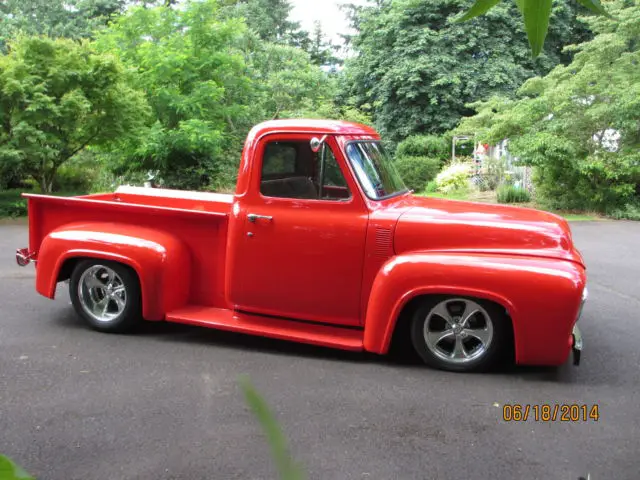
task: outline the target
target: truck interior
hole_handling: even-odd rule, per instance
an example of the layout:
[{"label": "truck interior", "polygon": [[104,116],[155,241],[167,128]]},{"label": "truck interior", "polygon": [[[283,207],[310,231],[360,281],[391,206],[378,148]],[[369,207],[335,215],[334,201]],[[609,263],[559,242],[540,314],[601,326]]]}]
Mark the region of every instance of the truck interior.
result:
[{"label": "truck interior", "polygon": [[273,141],[266,145],[263,157],[260,193],[268,197],[306,199],[345,200],[351,198],[351,194],[333,153],[330,147],[326,145],[317,153],[313,152],[308,141]]}]

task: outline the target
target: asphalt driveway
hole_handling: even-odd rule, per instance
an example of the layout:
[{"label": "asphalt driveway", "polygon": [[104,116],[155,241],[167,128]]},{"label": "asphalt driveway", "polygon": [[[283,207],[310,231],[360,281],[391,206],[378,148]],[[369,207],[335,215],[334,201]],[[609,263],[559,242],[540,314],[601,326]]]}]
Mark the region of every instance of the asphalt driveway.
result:
[{"label": "asphalt driveway", "polygon": [[[312,479],[577,479],[590,473],[592,479],[639,479],[640,464],[640,223],[612,222],[573,223],[574,236],[588,263],[590,297],[581,324],[586,347],[581,367],[568,364],[556,369],[520,368],[483,375],[452,374],[431,370],[420,365],[359,354],[352,354],[184,326],[150,325],[135,336],[102,335],[85,327],[73,313],[65,286],[53,302],[34,293],[34,267],[20,268],[14,264],[14,249],[28,244],[25,226],[0,224],[0,452],[9,455],[40,479],[276,479],[269,451],[257,423],[246,408],[237,382],[239,375],[248,374],[276,412],[296,455]],[[599,405],[598,422],[505,422],[502,418],[503,404],[562,404]]]}]

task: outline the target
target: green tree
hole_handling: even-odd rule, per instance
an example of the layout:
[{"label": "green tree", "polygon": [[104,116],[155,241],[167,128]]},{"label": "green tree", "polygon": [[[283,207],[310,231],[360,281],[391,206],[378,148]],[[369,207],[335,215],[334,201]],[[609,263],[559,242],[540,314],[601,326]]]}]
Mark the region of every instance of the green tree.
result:
[{"label": "green tree", "polygon": [[[515,0],[515,3],[522,15],[533,57],[537,57],[540,53],[543,47],[548,32],[553,0]],[[502,0],[475,0],[473,6],[457,21],[466,21],[476,17],[485,13],[498,4]],[[582,6],[598,14],[610,16],[604,8],[599,0],[577,0]]]},{"label": "green tree", "polygon": [[240,17],[245,18],[248,27],[256,33],[260,39],[267,42],[288,44],[291,45],[301,41],[308,36],[307,32],[300,32],[300,23],[291,21],[290,17],[290,13],[293,8],[289,0],[225,0],[226,7],[231,7],[230,16],[238,18]]},{"label": "green tree", "polygon": [[55,38],[62,37],[78,39],[91,37],[95,29],[106,24],[113,16],[122,12],[126,4],[126,0],[6,0],[0,4],[0,43],[3,45],[19,32],[28,35],[37,35],[42,34]]},{"label": "green tree", "polygon": [[397,142],[412,134],[444,132],[456,126],[461,118],[473,112],[465,105],[498,93],[509,94],[513,92],[528,78],[546,73],[559,63],[567,60],[561,52],[562,46],[584,40],[588,33],[584,26],[576,17],[576,6],[567,0],[557,1],[553,13],[553,28],[548,37],[544,52],[536,61],[531,58],[518,9],[508,2],[497,5],[490,12],[467,23],[457,23],[453,20],[470,2],[466,0],[399,0],[361,9],[357,12],[355,25],[360,29],[351,44],[357,55],[346,64],[345,86],[340,100],[354,102],[356,106],[371,107],[375,122],[388,139]]},{"label": "green tree", "polygon": [[310,43],[307,50],[311,57],[313,63],[320,66],[337,65],[343,63],[335,55],[337,47],[333,45],[331,41],[327,39],[322,29],[321,23],[319,21],[315,21],[313,31],[310,37]]},{"label": "green tree", "polygon": [[116,52],[125,63],[136,72],[137,85],[146,92],[155,120],[139,146],[125,150],[116,169],[120,173],[150,169],[158,170],[168,186],[186,188],[201,188],[211,184],[232,160],[224,153],[237,143],[237,138],[247,133],[240,127],[250,121],[253,96],[253,90],[242,50],[245,26],[241,20],[221,18],[219,4],[214,0],[184,2],[181,10],[162,7],[133,9],[121,17],[99,36],[97,42],[102,50]]},{"label": "green tree", "polygon": [[65,39],[54,40],[41,37],[20,37],[10,45],[10,52],[0,58],[0,170],[19,171],[35,179],[43,192],[50,192],[59,167],[88,147],[108,145],[135,136],[148,112],[143,94],[129,87],[121,64],[111,55],[96,53],[90,43],[80,43]]},{"label": "green tree", "polygon": [[509,138],[509,151],[520,158],[522,162],[536,167],[535,179],[539,196],[552,208],[591,209],[606,212],[640,200],[640,42],[640,7],[635,0],[616,0],[606,5],[618,21],[600,17],[588,19],[597,35],[593,40],[570,48],[577,54],[570,65],[557,67],[547,76],[530,79],[520,88],[517,99],[496,98],[475,105],[478,114],[463,121],[459,130],[477,131],[480,139],[492,143]]},{"label": "green tree", "polygon": [[256,105],[259,109],[255,118],[278,118],[296,116],[296,112],[304,110],[308,111],[319,108],[321,104],[331,102],[334,95],[334,86],[327,77],[317,66],[313,64],[309,55],[300,49],[283,45],[268,43],[263,43],[251,52],[252,59],[250,65],[251,69],[249,73],[254,81],[255,92],[259,94]]},{"label": "green tree", "polygon": [[[335,81],[313,64],[308,53],[285,43],[264,41],[254,29],[248,29],[243,20],[232,16],[238,12],[236,2],[221,4],[214,0],[183,2],[181,10],[163,7],[130,9],[99,36],[97,42],[102,50],[116,52],[128,66],[136,72],[137,86],[146,91],[155,119],[140,145],[118,152],[111,161],[117,174],[157,169],[166,186],[194,189],[230,187],[234,181],[241,150],[247,133],[252,126],[267,119],[299,116],[300,112],[319,111],[332,103],[335,92]],[[355,112],[345,111],[345,116]]]}]

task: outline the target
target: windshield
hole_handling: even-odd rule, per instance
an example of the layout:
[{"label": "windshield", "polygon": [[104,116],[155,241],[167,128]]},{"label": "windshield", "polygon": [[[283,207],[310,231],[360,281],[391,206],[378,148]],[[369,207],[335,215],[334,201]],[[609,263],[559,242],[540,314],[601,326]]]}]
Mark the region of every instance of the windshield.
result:
[{"label": "windshield", "polygon": [[399,193],[408,191],[390,158],[386,153],[380,143],[375,141],[361,141],[349,143],[346,149],[347,155],[354,169],[359,182],[369,198],[376,200],[392,196]]}]

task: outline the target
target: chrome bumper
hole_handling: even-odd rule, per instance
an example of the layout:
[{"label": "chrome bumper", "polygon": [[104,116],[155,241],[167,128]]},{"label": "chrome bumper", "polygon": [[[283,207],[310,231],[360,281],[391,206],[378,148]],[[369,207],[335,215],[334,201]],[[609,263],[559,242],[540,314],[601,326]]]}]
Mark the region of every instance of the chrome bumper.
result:
[{"label": "chrome bumper", "polygon": [[30,253],[28,249],[26,248],[22,248],[24,249],[18,249],[16,252],[16,262],[19,266],[23,267],[27,265],[32,261],[33,257],[33,253]]},{"label": "chrome bumper", "polygon": [[580,365],[581,354],[583,349],[583,341],[581,333],[577,325],[574,325],[572,335],[572,339],[573,365]]},{"label": "chrome bumper", "polygon": [[573,361],[573,365],[578,365],[580,364],[582,349],[583,351],[583,340],[582,335],[577,324],[582,314],[583,309],[586,302],[588,298],[588,291],[587,287],[585,287],[582,295],[582,299],[580,308],[573,328],[572,335],[572,343]]}]

